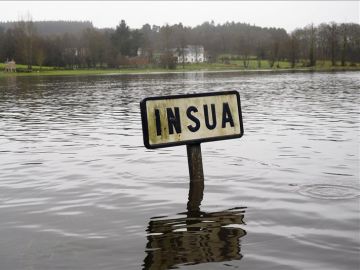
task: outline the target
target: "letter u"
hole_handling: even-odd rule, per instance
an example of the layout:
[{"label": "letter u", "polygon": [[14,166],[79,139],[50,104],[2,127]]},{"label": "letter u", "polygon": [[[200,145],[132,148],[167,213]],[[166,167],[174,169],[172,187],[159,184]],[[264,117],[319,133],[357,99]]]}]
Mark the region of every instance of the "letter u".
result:
[{"label": "letter u", "polygon": [[209,130],[213,130],[216,126],[217,122],[216,121],[216,115],[215,104],[211,104],[212,120],[212,124],[209,123],[209,116],[208,107],[205,103],[204,107],[204,111],[205,121],[206,126]]}]

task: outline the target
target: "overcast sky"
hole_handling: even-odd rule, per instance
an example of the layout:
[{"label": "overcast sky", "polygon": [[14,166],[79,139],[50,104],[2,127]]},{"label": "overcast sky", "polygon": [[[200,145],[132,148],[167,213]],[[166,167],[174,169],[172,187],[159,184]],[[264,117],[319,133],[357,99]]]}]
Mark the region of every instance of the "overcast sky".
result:
[{"label": "overcast sky", "polygon": [[131,28],[139,28],[146,23],[160,25],[167,23],[172,24],[181,22],[187,26],[195,26],[204,22],[213,20],[217,23],[223,23],[227,21],[243,22],[265,27],[283,27],[289,32],[298,27],[302,27],[310,23],[318,24],[324,22],[352,22],[359,23],[360,6],[358,1],[240,1],[131,1],[56,1],[0,1],[0,21],[14,21],[31,14],[34,21],[41,20],[85,20],[92,21],[94,26],[99,28],[110,27],[114,28],[123,18]]}]

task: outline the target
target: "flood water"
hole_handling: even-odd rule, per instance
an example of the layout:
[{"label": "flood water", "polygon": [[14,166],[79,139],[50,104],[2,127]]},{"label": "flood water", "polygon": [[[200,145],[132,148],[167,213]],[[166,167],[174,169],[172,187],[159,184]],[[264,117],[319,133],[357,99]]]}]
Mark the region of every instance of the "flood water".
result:
[{"label": "flood water", "polygon": [[[0,270],[38,270],[61,269],[77,270],[120,269],[257,269],[296,270],[300,269],[355,270],[360,268],[359,164],[360,72],[334,73],[295,73],[273,74],[206,73],[61,77],[18,77],[0,78]],[[240,92],[244,126],[243,138],[202,144],[205,185],[189,185],[186,151],[185,146],[148,150],[143,146],[139,102],[149,96],[195,93],[236,90]]]}]

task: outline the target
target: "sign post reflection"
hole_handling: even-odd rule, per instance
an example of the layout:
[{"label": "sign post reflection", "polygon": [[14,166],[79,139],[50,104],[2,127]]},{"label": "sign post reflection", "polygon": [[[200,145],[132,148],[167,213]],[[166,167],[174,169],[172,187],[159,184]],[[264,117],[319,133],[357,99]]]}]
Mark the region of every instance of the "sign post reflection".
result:
[{"label": "sign post reflection", "polygon": [[243,220],[245,212],[245,208],[234,208],[223,211],[209,213],[200,211],[200,206],[203,196],[204,185],[202,181],[190,181],[189,200],[187,206],[188,211],[184,213],[179,213],[183,217],[169,219],[163,218],[154,218],[149,221],[147,232],[148,232],[146,250],[147,254],[143,266],[143,270],[165,270],[177,265],[186,264],[197,264],[209,262],[218,262],[234,260],[240,260],[242,257],[240,247],[240,238],[246,235],[246,231],[238,226],[244,224]]}]

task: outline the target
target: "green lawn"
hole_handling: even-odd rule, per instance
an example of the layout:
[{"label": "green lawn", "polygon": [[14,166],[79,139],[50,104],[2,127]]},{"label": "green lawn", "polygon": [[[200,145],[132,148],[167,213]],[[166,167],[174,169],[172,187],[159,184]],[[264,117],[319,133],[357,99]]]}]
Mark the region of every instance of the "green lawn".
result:
[{"label": "green lawn", "polygon": [[[290,63],[286,61],[281,61],[275,62],[271,69],[269,61],[265,60],[261,60],[260,62],[256,60],[249,60],[247,68],[244,67],[244,62],[241,60],[230,60],[227,64],[218,62],[219,63],[203,63],[189,64],[185,64],[184,71],[203,70],[265,70],[292,69]],[[339,61],[335,67],[331,65],[331,61],[317,61],[317,65],[314,67],[307,67],[306,63],[300,62],[296,63],[294,69],[300,69],[321,70],[326,69],[330,70],[337,69],[360,69],[360,62],[355,67],[351,67],[349,63],[344,67],[341,66]],[[182,70],[182,63],[178,64],[177,69]]]},{"label": "green lawn", "polygon": [[[18,69],[25,70],[27,69],[27,65],[17,64],[16,63],[16,68]],[[42,66],[41,68],[42,72],[44,70],[54,70],[54,67],[52,67]],[[5,67],[5,64],[4,63],[0,63],[0,70],[3,71]],[[40,66],[32,66],[33,70],[36,71],[40,70]]]},{"label": "green lawn", "polygon": [[83,75],[119,74],[153,73],[160,72],[182,72],[205,71],[229,71],[234,70],[245,71],[267,70],[272,71],[288,69],[293,70],[337,70],[360,70],[360,62],[355,66],[349,66],[341,67],[339,62],[335,67],[332,66],[330,61],[317,61],[316,67],[307,67],[301,62],[297,63],[294,69],[291,69],[291,66],[289,62],[283,61],[275,62],[273,68],[270,68],[269,61],[265,60],[260,61],[260,66],[257,60],[250,60],[247,68],[244,68],[244,64],[242,60],[231,60],[227,63],[203,63],[185,64],[183,68],[181,63],[178,64],[177,69],[173,70],[152,67],[146,68],[136,68],[114,69],[62,69],[51,67],[43,67],[33,66],[33,72],[22,72],[28,69],[26,65],[17,64],[17,69],[21,72],[11,73],[7,73],[3,71],[4,67],[4,63],[0,63],[0,77],[15,76],[27,76],[50,75],[58,76],[61,75],[65,76],[72,75],[78,76]]},{"label": "green lawn", "polygon": [[[86,75],[90,75],[113,74],[126,74],[145,73],[168,72],[170,71],[166,69],[156,68],[122,69],[61,69],[49,67],[40,69],[33,67],[33,72],[8,72],[0,71],[0,77],[21,76],[46,76],[50,75],[55,76],[67,76],[71,75],[75,76]],[[20,67],[24,65],[17,65],[18,69]],[[4,68],[0,66],[0,70]],[[175,72],[179,70],[173,70]]]}]

